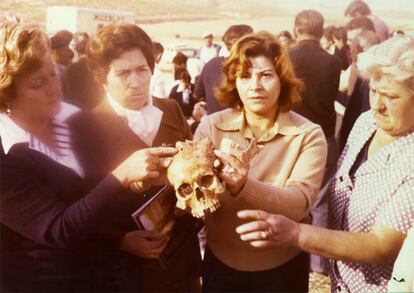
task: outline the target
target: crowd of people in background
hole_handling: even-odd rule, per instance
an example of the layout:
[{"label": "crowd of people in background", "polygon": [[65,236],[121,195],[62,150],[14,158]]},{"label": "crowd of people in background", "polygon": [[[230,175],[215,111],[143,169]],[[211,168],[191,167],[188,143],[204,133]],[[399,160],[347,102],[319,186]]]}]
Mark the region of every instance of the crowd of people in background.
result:
[{"label": "crowd of people in background", "polygon": [[[23,23],[18,20],[1,23],[0,32],[0,175],[1,291],[39,291],[230,292],[307,292],[309,272],[330,275],[332,292],[390,292],[414,290],[414,118],[414,38],[400,30],[391,32],[385,22],[375,15],[363,0],[352,0],[344,12],[349,21],[340,26],[326,25],[323,14],[314,10],[304,10],[295,15],[293,31],[257,32],[248,24],[230,25],[222,36],[223,46],[216,43],[210,31],[201,33],[202,46],[191,56],[179,51],[172,59],[173,82],[168,85],[160,65],[165,50],[160,40],[153,40],[138,26],[130,24],[112,24],[99,28],[94,36],[81,32],[60,31],[49,37],[36,25]],[[206,137],[218,151],[224,139],[230,139],[241,148],[258,148],[257,155],[248,160],[231,153],[216,152],[218,159],[231,168],[218,174],[227,187],[219,210],[205,217],[204,239],[207,247],[202,261],[196,237],[165,271],[156,261],[169,240],[169,232],[161,233],[137,231],[129,215],[143,203],[141,196],[150,188],[168,183],[162,162],[176,153],[175,142]]]}]

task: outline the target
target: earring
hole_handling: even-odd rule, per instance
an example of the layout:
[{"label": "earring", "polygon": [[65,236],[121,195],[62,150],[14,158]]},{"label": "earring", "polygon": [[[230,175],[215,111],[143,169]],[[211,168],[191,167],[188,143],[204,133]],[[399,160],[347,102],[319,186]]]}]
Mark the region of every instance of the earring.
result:
[{"label": "earring", "polygon": [[10,118],[12,114],[12,111],[10,107],[10,105],[7,105],[6,113]]}]

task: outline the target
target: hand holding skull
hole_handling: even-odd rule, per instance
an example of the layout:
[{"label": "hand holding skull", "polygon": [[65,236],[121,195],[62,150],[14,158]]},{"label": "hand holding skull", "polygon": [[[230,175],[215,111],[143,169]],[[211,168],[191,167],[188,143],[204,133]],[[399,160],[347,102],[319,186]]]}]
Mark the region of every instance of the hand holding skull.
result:
[{"label": "hand holding skull", "polygon": [[226,188],[234,195],[239,194],[241,190],[246,183],[249,169],[249,163],[252,158],[259,152],[259,148],[256,144],[256,140],[252,140],[246,150],[239,145],[227,139],[223,139],[221,144],[220,149],[215,151],[216,156],[218,157],[224,166],[219,174],[220,176],[226,184]]},{"label": "hand holding skull", "polygon": [[167,175],[169,180],[174,187],[176,192],[177,202],[177,207],[190,213],[195,217],[200,218],[207,214],[212,213],[218,209],[220,205],[219,196],[226,190],[217,175],[218,170],[214,164],[216,157],[214,154],[212,144],[206,139],[198,140],[182,142],[177,142],[176,146],[179,152],[174,156],[171,164],[168,169]]},{"label": "hand holding skull", "polygon": [[218,150],[216,150],[215,153],[220,160],[224,166],[219,174],[220,178],[225,182],[226,188],[231,194],[236,195],[241,191],[246,182],[249,168],[249,164],[242,161],[231,155]]}]

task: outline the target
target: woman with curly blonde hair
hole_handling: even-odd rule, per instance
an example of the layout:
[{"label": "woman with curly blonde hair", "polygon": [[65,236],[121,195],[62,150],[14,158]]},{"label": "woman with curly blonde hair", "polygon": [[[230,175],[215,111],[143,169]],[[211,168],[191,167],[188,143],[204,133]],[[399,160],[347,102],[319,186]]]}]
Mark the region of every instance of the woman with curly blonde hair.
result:
[{"label": "woman with curly blonde hair", "polygon": [[[48,38],[37,26],[25,24],[1,23],[0,28],[0,219],[0,283],[2,292],[84,292],[108,290],[116,291],[108,286],[100,287],[102,283],[110,284],[110,280],[102,280],[105,269],[98,260],[102,251],[135,250],[123,247],[125,233],[111,234],[104,231],[122,216],[130,218],[130,214],[123,212],[122,205],[130,204],[132,209],[139,207],[137,195],[128,189],[132,184],[159,176],[158,161],[153,158],[161,154],[169,156],[177,152],[172,148],[151,148],[133,153],[122,162],[103,174],[96,172],[104,159],[96,154],[95,144],[103,144],[98,129],[90,116],[80,111],[77,107],[62,102],[62,93],[51,54]],[[148,159],[144,164],[137,162],[145,155]]]}]

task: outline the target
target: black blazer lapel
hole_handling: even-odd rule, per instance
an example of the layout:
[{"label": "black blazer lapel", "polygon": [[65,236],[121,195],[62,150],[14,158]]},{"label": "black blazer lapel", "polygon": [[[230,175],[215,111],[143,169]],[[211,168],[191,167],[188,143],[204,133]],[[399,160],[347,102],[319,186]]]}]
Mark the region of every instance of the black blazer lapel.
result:
[{"label": "black blazer lapel", "polygon": [[153,98],[153,104],[163,112],[163,114],[159,130],[153,143],[153,146],[168,145],[175,146],[176,141],[183,141],[186,139],[191,139],[191,133],[189,127],[176,101],[171,99],[163,99]]}]

